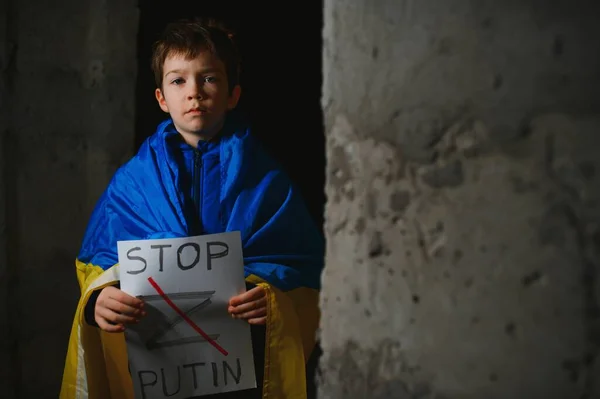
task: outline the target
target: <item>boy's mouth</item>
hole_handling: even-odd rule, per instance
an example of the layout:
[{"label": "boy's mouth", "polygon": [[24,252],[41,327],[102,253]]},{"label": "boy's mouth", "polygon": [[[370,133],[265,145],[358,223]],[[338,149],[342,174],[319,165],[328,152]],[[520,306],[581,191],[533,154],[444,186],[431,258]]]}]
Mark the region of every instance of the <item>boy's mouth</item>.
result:
[{"label": "boy's mouth", "polygon": [[202,115],[206,113],[206,109],[198,107],[196,108],[189,109],[186,113],[188,114],[195,115]]}]

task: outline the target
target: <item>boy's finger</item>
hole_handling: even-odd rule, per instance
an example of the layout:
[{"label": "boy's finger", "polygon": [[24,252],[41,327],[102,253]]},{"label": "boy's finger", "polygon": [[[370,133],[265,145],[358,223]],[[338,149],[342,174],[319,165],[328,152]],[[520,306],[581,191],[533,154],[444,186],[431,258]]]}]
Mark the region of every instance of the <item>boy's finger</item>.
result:
[{"label": "boy's finger", "polygon": [[110,293],[110,298],[122,303],[133,307],[140,308],[143,306],[143,301],[138,298],[131,296],[120,290],[119,291],[113,292]]},{"label": "boy's finger", "polygon": [[266,316],[267,312],[267,311],[266,307],[262,307],[251,311],[240,314],[236,314],[235,317],[237,319],[251,319]]},{"label": "boy's finger", "polygon": [[263,287],[258,286],[246,292],[231,298],[230,305],[235,306],[243,303],[252,301],[264,297],[266,293]]},{"label": "boy's finger", "polygon": [[101,308],[97,310],[98,315],[103,318],[107,321],[114,324],[133,324],[138,322],[136,318],[120,314],[117,313],[109,309],[105,308]]},{"label": "boy's finger", "polygon": [[245,303],[240,304],[236,306],[230,306],[228,309],[230,313],[234,314],[238,314],[243,313],[266,306],[267,301],[265,297],[264,297],[257,300]]},{"label": "boy's finger", "polygon": [[264,317],[249,319],[248,322],[249,324],[256,325],[262,325],[266,324],[266,320],[267,320],[266,316]]},{"label": "boy's finger", "polygon": [[96,321],[99,327],[103,330],[107,332],[111,332],[113,333],[120,332],[124,331],[124,326],[120,325],[111,324],[101,317],[96,317]]},{"label": "boy's finger", "polygon": [[105,307],[115,312],[131,316],[138,317],[138,318],[145,315],[145,312],[138,308],[130,306],[124,303],[118,301],[112,298],[108,298],[105,304]]}]

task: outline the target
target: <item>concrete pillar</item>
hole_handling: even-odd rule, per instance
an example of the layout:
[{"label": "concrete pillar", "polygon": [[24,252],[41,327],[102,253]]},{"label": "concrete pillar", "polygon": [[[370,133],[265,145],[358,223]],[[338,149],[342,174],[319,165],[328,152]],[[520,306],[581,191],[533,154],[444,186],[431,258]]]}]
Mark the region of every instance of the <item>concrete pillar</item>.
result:
[{"label": "concrete pillar", "polygon": [[133,0],[115,2],[106,0],[49,2],[29,0],[15,2],[14,23],[17,28],[17,43],[13,82],[11,130],[15,148],[5,161],[11,165],[15,187],[15,208],[10,210],[16,225],[14,250],[18,282],[18,295],[11,303],[18,308],[19,321],[13,321],[19,338],[18,353],[19,364],[14,365],[19,375],[20,397],[55,397],[60,386],[69,332],[79,292],[76,280],[74,263],[92,207],[117,167],[132,154],[134,139],[134,98],[136,75],[136,37],[138,26],[137,2]]},{"label": "concrete pillar", "polygon": [[554,399],[600,398],[599,319],[600,277],[599,259],[600,243],[600,30],[598,5],[591,1],[552,1],[362,0],[351,2],[325,0],[323,108],[325,112],[327,145],[326,267],[323,278],[321,339],[323,351],[319,398]]}]

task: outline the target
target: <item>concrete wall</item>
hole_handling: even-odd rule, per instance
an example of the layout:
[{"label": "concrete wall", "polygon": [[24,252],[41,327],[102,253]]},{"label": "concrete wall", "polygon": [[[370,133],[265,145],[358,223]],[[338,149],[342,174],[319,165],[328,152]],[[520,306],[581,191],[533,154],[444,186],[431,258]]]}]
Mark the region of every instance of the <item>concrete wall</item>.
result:
[{"label": "concrete wall", "polygon": [[599,321],[600,171],[600,30],[598,6],[592,1],[556,1],[362,0],[352,2],[325,0],[323,104],[327,131],[327,261],[323,281],[321,338],[324,351],[319,398],[559,399],[600,397]]},{"label": "concrete wall", "polygon": [[[62,374],[68,336],[79,292],[75,276],[74,262],[91,209],[116,168],[130,155],[134,141],[134,94],[136,70],[136,35],[138,26],[136,1],[84,1],[66,0],[59,3],[31,0],[2,3],[7,12],[1,18],[9,21],[10,37],[0,32],[2,123],[2,137],[5,150],[2,155],[4,174],[0,173],[0,227],[4,226],[2,217],[8,192],[7,216],[10,246],[7,250],[0,244],[0,260],[11,259],[8,263],[0,262],[0,290],[4,296],[8,285],[13,296],[0,303],[0,318],[11,327],[0,332],[18,340],[18,344],[0,348],[0,379],[16,390],[3,397],[42,398],[57,397]],[[10,103],[11,124],[6,125],[5,104]],[[11,378],[4,379],[6,359],[10,360]],[[7,40],[12,52],[10,67],[7,71]],[[4,229],[0,228],[0,243],[5,243]],[[7,269],[12,271],[10,283],[5,278]],[[11,84],[7,98],[6,81]],[[2,345],[7,341],[1,336]]]}]

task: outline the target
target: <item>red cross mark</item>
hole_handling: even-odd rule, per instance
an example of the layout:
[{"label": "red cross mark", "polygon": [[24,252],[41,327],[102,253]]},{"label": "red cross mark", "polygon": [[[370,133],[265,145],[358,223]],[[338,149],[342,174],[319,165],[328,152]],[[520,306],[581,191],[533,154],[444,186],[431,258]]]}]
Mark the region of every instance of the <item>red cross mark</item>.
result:
[{"label": "red cross mark", "polygon": [[207,334],[190,319],[188,315],[176,306],[174,302],[170,299],[152,277],[149,277],[148,280],[151,285],[168,305],[189,325],[209,343],[213,346],[220,352],[227,357],[228,352],[217,343]]}]

